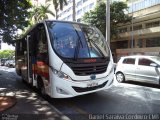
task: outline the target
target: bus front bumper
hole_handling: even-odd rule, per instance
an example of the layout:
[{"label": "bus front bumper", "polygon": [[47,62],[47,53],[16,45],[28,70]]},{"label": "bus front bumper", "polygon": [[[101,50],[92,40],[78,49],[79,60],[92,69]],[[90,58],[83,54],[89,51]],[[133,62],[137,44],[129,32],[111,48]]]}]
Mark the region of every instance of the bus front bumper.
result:
[{"label": "bus front bumper", "polygon": [[68,98],[77,96],[91,93],[99,91],[110,88],[112,86],[114,78],[113,75],[114,77],[114,72],[111,73],[111,74],[106,77],[100,78],[95,80],[81,81],[66,80],[62,79],[57,76],[55,76],[54,80],[56,81],[51,84],[53,84],[53,88],[50,90],[52,90],[51,94],[52,93],[51,97],[56,98]]}]

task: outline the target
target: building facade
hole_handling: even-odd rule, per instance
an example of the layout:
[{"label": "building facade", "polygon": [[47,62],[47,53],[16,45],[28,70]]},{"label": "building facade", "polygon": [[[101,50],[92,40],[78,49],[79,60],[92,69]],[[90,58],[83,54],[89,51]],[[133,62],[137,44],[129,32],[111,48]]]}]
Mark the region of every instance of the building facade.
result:
[{"label": "building facade", "polygon": [[[99,0],[75,0],[76,10],[75,8],[76,16],[76,20],[77,22],[81,22],[82,18],[82,17],[84,14],[85,13],[93,9],[94,9],[95,5],[96,7],[97,2],[101,1]],[[73,0],[67,0],[67,2],[68,4],[64,6],[63,11],[59,11],[58,14],[58,20],[73,21]]]},{"label": "building facade", "polygon": [[115,57],[115,61],[116,61],[122,56],[124,56],[132,54],[137,54],[156,55],[160,55],[160,0],[129,0],[128,4],[129,8],[129,15],[132,16],[132,20],[130,23],[122,24],[124,25],[119,25],[118,30],[118,38],[115,39],[111,41],[111,46],[113,53]]}]

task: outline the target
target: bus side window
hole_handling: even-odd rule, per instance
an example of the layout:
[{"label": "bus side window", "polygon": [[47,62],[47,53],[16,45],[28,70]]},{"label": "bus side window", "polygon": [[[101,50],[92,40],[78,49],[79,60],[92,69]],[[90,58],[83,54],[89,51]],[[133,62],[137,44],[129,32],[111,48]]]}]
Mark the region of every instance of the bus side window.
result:
[{"label": "bus side window", "polygon": [[47,41],[46,32],[43,24],[43,27],[41,24],[38,29],[38,56],[37,54],[38,59],[43,61],[47,63],[48,63],[48,48]]},{"label": "bus side window", "polygon": [[46,36],[45,29],[44,27],[40,27],[39,30],[38,38],[39,40],[39,46],[38,44],[39,48],[39,53],[46,53],[47,51],[47,40]]}]

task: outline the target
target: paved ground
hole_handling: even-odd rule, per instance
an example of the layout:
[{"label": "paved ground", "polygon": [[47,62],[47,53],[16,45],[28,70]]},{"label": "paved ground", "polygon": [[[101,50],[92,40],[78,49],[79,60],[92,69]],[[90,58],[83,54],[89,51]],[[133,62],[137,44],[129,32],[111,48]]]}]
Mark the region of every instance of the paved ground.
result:
[{"label": "paved ground", "polygon": [[[115,80],[114,86],[110,89],[91,94],[76,97],[72,98],[62,99],[48,99],[44,100],[26,85],[22,83],[21,79],[15,74],[14,69],[1,68],[0,71],[1,75],[0,76],[0,93],[3,94],[6,90],[7,95],[15,95],[18,101],[16,105],[12,108],[3,113],[1,117],[6,117],[6,115],[13,115],[13,117],[19,117],[20,119],[25,118],[30,120],[38,118],[51,119],[51,120],[64,119],[68,117],[72,120],[111,120],[115,120],[114,115],[118,116],[120,120],[138,120],[134,119],[135,115],[139,115],[144,118],[140,120],[160,120],[160,87],[156,85],[152,85],[137,83],[130,82],[124,83],[117,83]],[[56,107],[57,109],[53,108]],[[57,112],[60,111],[61,113]],[[66,115],[67,117],[63,116]]]},{"label": "paved ground", "polygon": [[16,105],[9,109],[5,111],[1,114],[0,119],[4,120],[9,119],[7,120],[13,119],[17,120],[18,117],[18,120],[59,120],[68,120],[68,118],[62,114],[55,108],[45,100],[42,98],[30,88],[21,81],[21,78],[16,75],[15,70],[16,69],[9,69],[5,67],[1,67],[0,70],[0,95],[3,96],[15,96],[17,100],[17,101]]},{"label": "paved ground", "polygon": [[[120,117],[116,119],[123,120],[160,120],[160,86],[156,85],[151,85],[133,82],[122,83],[118,83],[115,81],[113,87],[107,90],[101,91],[96,93],[75,97],[76,98],[63,99],[52,102],[53,101],[48,101],[52,104],[60,111],[71,119],[74,120],[89,120],[87,119],[94,120],[114,120],[117,118],[113,115]],[[137,116],[139,115],[139,119],[135,118],[136,114]],[[140,119],[141,116],[142,119]]]}]

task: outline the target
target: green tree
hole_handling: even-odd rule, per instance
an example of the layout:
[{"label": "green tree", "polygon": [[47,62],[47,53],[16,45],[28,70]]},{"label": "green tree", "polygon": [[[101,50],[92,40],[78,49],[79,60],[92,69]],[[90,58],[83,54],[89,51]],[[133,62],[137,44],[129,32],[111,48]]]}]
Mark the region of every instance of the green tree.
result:
[{"label": "green tree", "polygon": [[48,15],[46,14],[52,14],[50,15],[55,16],[53,12],[50,10],[49,11],[49,6],[51,5],[44,6],[46,5],[42,5],[38,6],[39,7],[34,6],[32,12],[31,13],[31,17],[34,18],[35,23],[36,22],[42,21],[40,20],[48,19]]},{"label": "green tree", "polygon": [[58,18],[58,12],[59,10],[63,10],[63,6],[66,5],[67,5],[67,1],[65,0],[46,0],[46,2],[52,1],[53,2],[54,10],[55,8],[55,13],[56,21]]},{"label": "green tree", "polygon": [[0,59],[4,58],[13,59],[15,55],[15,51],[13,50],[1,50],[0,53]]},{"label": "green tree", "polygon": [[34,24],[34,22],[38,21],[38,14],[39,8],[37,6],[33,6],[33,9],[32,7],[30,15],[31,17],[31,24]]},{"label": "green tree", "polygon": [[[117,1],[113,2],[110,6],[110,19],[111,35],[111,39],[117,36],[117,25],[121,23],[131,22],[129,21],[131,21],[131,17],[124,13],[126,12],[123,11],[127,11],[128,8],[126,3],[122,2],[115,2]],[[95,7],[95,9],[88,12],[84,15],[82,20],[86,23],[90,23],[90,24],[95,26],[100,29],[100,30],[103,34],[105,37],[106,31],[106,4],[103,2],[99,4]]]},{"label": "green tree", "polygon": [[14,38],[15,40],[18,35],[17,31],[19,30],[17,29],[24,29],[29,23],[28,18],[29,20],[29,14],[30,16],[28,9],[32,7],[30,0],[0,0],[0,36],[2,36],[3,43],[4,42],[8,42],[6,43],[12,44]]}]

